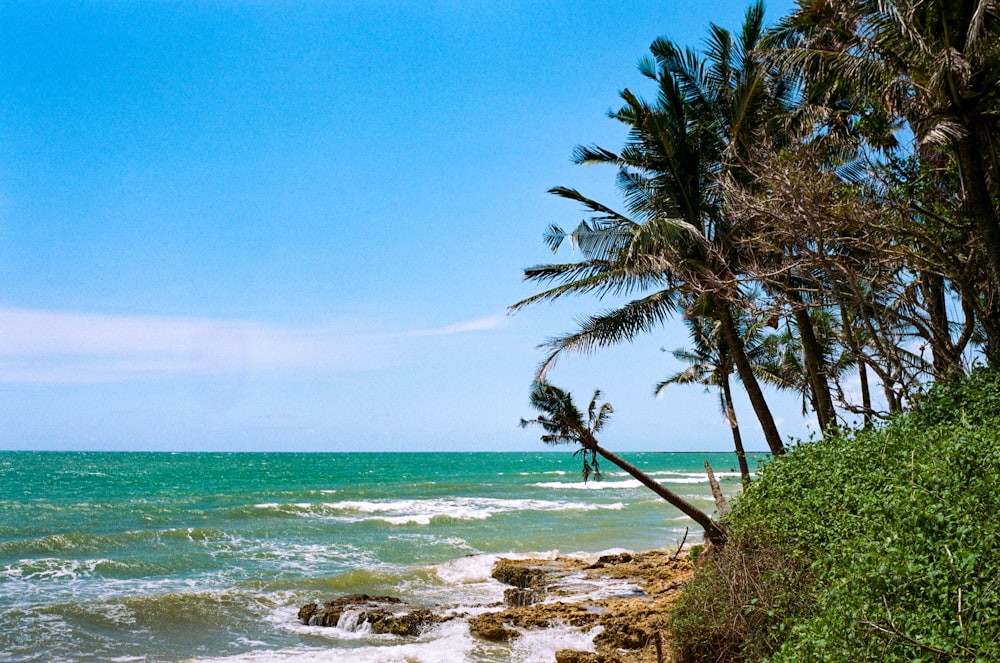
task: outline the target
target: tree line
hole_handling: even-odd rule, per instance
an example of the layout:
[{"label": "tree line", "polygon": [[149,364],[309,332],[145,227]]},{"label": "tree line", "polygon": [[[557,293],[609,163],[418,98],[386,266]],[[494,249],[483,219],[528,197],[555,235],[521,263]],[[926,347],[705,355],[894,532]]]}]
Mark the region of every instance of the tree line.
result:
[{"label": "tree line", "polygon": [[654,388],[695,382],[718,388],[745,480],[748,476],[732,395],[736,381],[746,393],[771,453],[781,455],[786,448],[762,386],[796,390],[824,433],[856,425],[867,427],[906,408],[925,383],[967,373],[975,363],[995,361],[1000,339],[1000,8],[989,0],[800,0],[794,12],[767,26],[762,2],[750,4],[738,33],[710,24],[702,49],[686,48],[665,37],[655,40],[638,68],[654,90],[648,99],[626,88],[620,93],[622,105],[608,115],[629,130],[621,149],[582,145],[572,155],[576,163],[614,168],[621,201],[599,202],[569,187],[554,187],[550,193],[583,206],[588,216],[573,229],[550,225],[544,239],[554,253],[570,244],[580,259],[527,267],[524,277],[541,291],[511,306],[511,311],[576,294],[627,302],[588,316],[576,329],[548,340],[531,399],[547,423],[570,421],[555,415],[560,398],[547,382],[547,372],[562,354],[594,351],[654,331],[669,319],[682,318],[690,332],[690,347],[674,354],[688,366]]}]

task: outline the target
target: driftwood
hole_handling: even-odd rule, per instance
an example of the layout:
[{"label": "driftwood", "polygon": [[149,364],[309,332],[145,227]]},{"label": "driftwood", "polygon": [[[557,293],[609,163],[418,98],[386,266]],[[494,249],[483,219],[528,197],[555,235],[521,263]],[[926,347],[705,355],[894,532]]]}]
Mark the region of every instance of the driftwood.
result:
[{"label": "driftwood", "polygon": [[708,461],[706,459],[704,462],[712,492],[719,518],[723,518],[728,515],[730,511],[730,507],[725,497],[722,492],[718,482]]}]

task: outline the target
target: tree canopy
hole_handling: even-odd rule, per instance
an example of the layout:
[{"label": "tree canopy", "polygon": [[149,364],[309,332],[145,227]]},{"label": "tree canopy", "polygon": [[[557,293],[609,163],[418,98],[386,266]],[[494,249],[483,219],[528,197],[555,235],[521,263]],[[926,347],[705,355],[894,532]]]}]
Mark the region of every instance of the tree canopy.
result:
[{"label": "tree canopy", "polygon": [[1000,345],[1000,15],[994,2],[801,0],[795,12],[767,27],[762,2],[751,3],[737,34],[712,24],[700,51],[660,37],[638,65],[651,87],[651,100],[627,88],[620,93],[623,105],[609,116],[629,129],[621,149],[589,145],[576,148],[574,162],[613,167],[622,201],[601,203],[570,187],[553,187],[552,194],[582,206],[587,216],[571,231],[552,223],[544,239],[555,254],[568,244],[579,250],[578,259],[528,267],[524,278],[543,287],[538,293],[512,305],[511,311],[573,295],[603,299],[625,296],[625,303],[587,316],[576,329],[550,339],[536,378],[544,379],[558,358],[569,351],[587,353],[655,331],[677,316],[713,333],[693,335],[694,352],[721,360],[745,391],[772,454],[785,448],[761,384],[797,390],[823,432],[872,423],[906,407],[923,384],[949,379],[993,358]]}]

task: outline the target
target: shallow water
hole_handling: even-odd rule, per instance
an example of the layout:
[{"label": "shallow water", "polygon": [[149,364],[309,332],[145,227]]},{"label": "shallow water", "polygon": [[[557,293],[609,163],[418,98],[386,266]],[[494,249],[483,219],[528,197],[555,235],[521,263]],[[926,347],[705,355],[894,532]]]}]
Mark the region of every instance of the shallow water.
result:
[{"label": "shallow water", "polygon": [[[447,622],[414,639],[375,635],[354,629],[306,627],[295,620],[299,605],[355,592],[395,595],[417,604],[452,605],[468,610],[500,600],[503,588],[488,577],[497,556],[595,553],[612,549],[636,550],[676,546],[691,522],[626,475],[606,470],[604,482],[581,482],[578,461],[568,453],[258,454],[0,452],[0,662],[179,661],[551,661],[557,648],[587,648],[590,639],[572,631],[530,634],[507,647],[473,639],[462,621]],[[627,454],[627,458],[705,510],[714,508],[701,462],[710,459],[728,495],[739,491],[734,456],[727,454]]]}]

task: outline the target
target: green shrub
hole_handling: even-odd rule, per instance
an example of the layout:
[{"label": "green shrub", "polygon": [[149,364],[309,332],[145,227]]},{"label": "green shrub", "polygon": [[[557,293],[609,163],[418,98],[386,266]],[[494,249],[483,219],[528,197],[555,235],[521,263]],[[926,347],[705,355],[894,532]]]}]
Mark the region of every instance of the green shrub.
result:
[{"label": "green shrub", "polygon": [[798,605],[799,595],[787,591],[788,586],[799,586],[808,582],[804,577],[808,572],[798,561],[787,556],[766,537],[745,536],[713,554],[711,561],[700,569],[696,579],[688,587],[671,612],[671,630],[674,642],[673,660],[679,663],[702,661],[720,661],[735,662],[759,658],[775,650],[781,641],[781,622],[784,615],[800,612],[804,606]]},{"label": "green shrub", "polygon": [[[984,370],[933,389],[919,400],[919,410],[897,418],[882,429],[838,436],[796,446],[789,454],[769,462],[735,506],[729,522],[730,542],[726,550],[699,572],[671,617],[677,659],[684,662],[729,660],[816,661],[875,661],[1000,660],[1000,439],[1000,373]],[[745,582],[751,593],[721,591],[734,569],[744,569],[754,578]],[[771,550],[772,563],[764,566],[755,561],[761,549]],[[714,637],[717,649],[723,643],[731,658],[713,656],[710,644]],[[719,637],[719,624],[730,624],[729,639]],[[736,615],[752,615],[765,606],[764,617],[747,620]]]}]

